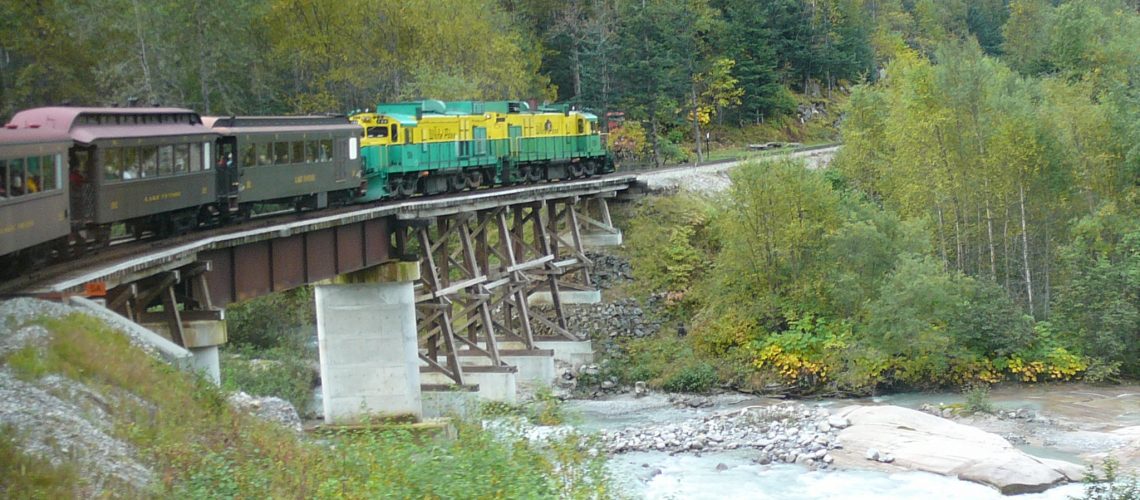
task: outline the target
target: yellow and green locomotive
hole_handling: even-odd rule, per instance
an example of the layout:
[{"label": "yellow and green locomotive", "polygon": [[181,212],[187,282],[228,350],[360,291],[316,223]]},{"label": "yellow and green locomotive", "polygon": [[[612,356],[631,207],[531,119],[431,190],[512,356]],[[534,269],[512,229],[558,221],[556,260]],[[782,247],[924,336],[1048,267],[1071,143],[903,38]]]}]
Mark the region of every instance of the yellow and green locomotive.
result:
[{"label": "yellow and green locomotive", "polygon": [[586,177],[613,171],[615,165],[603,145],[596,116],[564,106],[546,106],[533,110],[523,101],[470,101],[448,102],[427,100],[414,102],[377,105],[374,112],[355,113],[349,118],[365,129],[361,150],[367,187],[360,201],[457,191],[488,185],[501,185]]}]

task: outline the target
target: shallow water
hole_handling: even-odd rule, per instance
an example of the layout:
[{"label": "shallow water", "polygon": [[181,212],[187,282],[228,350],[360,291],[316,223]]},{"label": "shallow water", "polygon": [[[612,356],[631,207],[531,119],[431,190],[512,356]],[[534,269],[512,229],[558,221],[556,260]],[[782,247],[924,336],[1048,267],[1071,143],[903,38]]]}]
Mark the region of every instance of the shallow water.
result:
[{"label": "shallow water", "polygon": [[[754,465],[747,450],[738,450],[733,452],[672,456],[658,452],[644,452],[624,454],[612,458],[608,467],[624,493],[647,499],[682,499],[691,500],[710,499],[800,500],[815,499],[977,499],[1005,499],[997,490],[978,484],[922,472],[889,473],[869,471],[812,471],[796,465]],[[1010,497],[1019,500],[1059,500],[1081,495],[1084,491],[1078,483],[1051,489],[1043,493]]]},{"label": "shallow water", "polygon": [[[617,455],[610,460],[609,468],[623,491],[637,498],[660,499],[827,499],[835,498],[866,499],[896,498],[925,500],[950,498],[977,499],[1005,499],[997,490],[983,485],[922,472],[892,473],[856,470],[811,471],[800,466],[781,464],[764,466],[753,463],[754,451],[743,449],[729,452],[706,453],[701,456],[682,454],[674,456],[659,452],[642,452]],[[1140,424],[1140,390],[1136,387],[1094,388],[1075,385],[999,388],[991,392],[991,399],[997,409],[1026,408],[1048,414],[1082,429],[1108,430]],[[776,403],[781,400],[738,395],[716,397],[711,408],[675,408],[664,395],[653,394],[644,398],[621,396],[606,400],[576,400],[567,402],[566,409],[576,417],[576,427],[592,431],[673,423],[750,406]],[[1098,443],[1104,434],[1074,429],[1054,435],[1055,446],[1023,445],[1018,448],[1036,456],[1079,462],[1077,451],[1109,446],[1110,442]],[[799,401],[803,405],[826,407],[833,410],[850,405],[890,404],[913,408],[926,404],[953,404],[965,400],[959,393],[911,393],[851,400]],[[1069,484],[1038,494],[1017,496],[1017,500],[1062,499],[1083,495],[1081,484]]]}]

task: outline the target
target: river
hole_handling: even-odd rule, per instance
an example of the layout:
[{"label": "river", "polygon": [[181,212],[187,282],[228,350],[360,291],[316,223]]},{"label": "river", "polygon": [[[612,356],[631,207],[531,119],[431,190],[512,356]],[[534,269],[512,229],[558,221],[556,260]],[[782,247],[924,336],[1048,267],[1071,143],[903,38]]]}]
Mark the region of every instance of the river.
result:
[{"label": "river", "polygon": [[[899,498],[903,499],[960,498],[979,499],[1003,497],[997,491],[983,485],[921,472],[886,472],[867,470],[835,470],[813,471],[797,465],[761,465],[754,463],[755,451],[745,449],[698,454],[686,453],[672,456],[663,452],[640,452],[617,454],[608,465],[622,492],[636,498],[663,499],[739,498],[750,499]],[[966,418],[959,421],[1021,441],[1018,446],[1028,453],[1049,458],[1056,458],[1083,463],[1096,454],[1130,442],[1129,427],[1140,425],[1140,386],[1097,387],[1080,384],[1061,385],[1009,386],[996,389],[990,395],[995,407],[1003,410],[1028,409],[1040,417],[1029,421],[989,417]],[[655,394],[643,398],[621,395],[601,400],[571,400],[565,406],[576,428],[595,431],[673,423],[753,405],[772,404],[778,400],[739,395],[723,395],[712,398],[713,406],[705,408],[676,408],[665,395]],[[958,393],[913,393],[862,399],[801,401],[807,405],[835,409],[849,405],[891,404],[914,408],[925,404],[954,403],[963,400]],[[1079,483],[1057,487],[1040,494],[1020,495],[1018,499],[1066,499],[1084,493]]]}]

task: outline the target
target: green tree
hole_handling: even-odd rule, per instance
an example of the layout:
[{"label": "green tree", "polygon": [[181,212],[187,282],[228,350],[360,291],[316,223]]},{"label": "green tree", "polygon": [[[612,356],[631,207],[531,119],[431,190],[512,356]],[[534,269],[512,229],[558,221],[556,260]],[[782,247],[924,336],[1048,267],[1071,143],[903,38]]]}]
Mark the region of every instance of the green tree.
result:
[{"label": "green tree", "polygon": [[1059,289],[1055,300],[1056,326],[1087,354],[1104,360],[1122,362],[1122,372],[1132,376],[1140,375],[1140,219],[1137,214],[1119,211],[1112,204],[1101,208],[1096,214],[1082,218],[1074,229],[1075,239],[1061,251],[1062,267],[1067,279]]},{"label": "green tree", "polygon": [[794,307],[802,297],[815,295],[819,281],[814,278],[815,263],[825,252],[825,236],[840,224],[839,197],[821,173],[806,170],[801,163],[792,160],[744,164],[732,172],[732,184],[723,214],[718,220],[718,238],[722,243],[722,250],[717,262],[714,280],[707,284],[713,289],[704,294],[718,306],[742,307],[762,324],[782,321],[784,308]]}]

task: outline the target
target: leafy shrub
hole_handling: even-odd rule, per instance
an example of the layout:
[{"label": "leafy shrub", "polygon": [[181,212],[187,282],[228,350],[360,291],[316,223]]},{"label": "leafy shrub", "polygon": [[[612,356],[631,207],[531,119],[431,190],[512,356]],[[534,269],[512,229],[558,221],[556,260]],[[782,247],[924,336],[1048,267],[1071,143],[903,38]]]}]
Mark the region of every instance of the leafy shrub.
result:
[{"label": "leafy shrub", "polygon": [[313,373],[309,360],[295,352],[282,348],[259,350],[248,347],[226,348],[221,359],[221,375],[223,388],[233,391],[240,390],[254,396],[268,396],[277,397],[290,402],[303,415],[312,395],[313,381]]},{"label": "leafy shrub", "polygon": [[669,376],[662,384],[662,388],[671,392],[706,392],[717,382],[718,378],[716,370],[712,365],[704,362],[696,362],[684,366]]},{"label": "leafy shrub", "polygon": [[816,385],[827,381],[830,375],[838,369],[839,354],[847,347],[850,336],[850,325],[841,322],[833,324],[810,313],[801,315],[789,310],[785,315],[789,326],[787,330],[769,335],[757,344],[756,368],[773,370],[787,381],[800,385]]},{"label": "leafy shrub", "polygon": [[607,137],[607,145],[620,162],[633,161],[639,161],[644,158],[649,147],[645,131],[641,124],[635,121],[631,121],[624,124],[619,128],[610,132]]},{"label": "leafy shrub", "polygon": [[226,312],[228,342],[234,346],[246,345],[264,349],[283,347],[297,351],[303,351],[312,337],[312,327],[315,323],[315,306],[312,288],[302,287],[288,291],[274,293],[229,306]]},{"label": "leafy shrub", "polygon": [[709,226],[714,210],[707,200],[689,195],[648,198],[638,205],[627,235],[630,249],[631,265],[636,280],[634,284],[636,292],[643,296],[661,292],[678,292],[683,299],[674,303],[675,309],[686,309],[695,304],[695,299],[688,293],[707,271],[716,247]]},{"label": "leafy shrub", "polygon": [[973,385],[962,392],[965,398],[964,411],[968,413],[994,413],[994,407],[990,399],[989,390],[988,386],[982,385]]},{"label": "leafy shrub", "polygon": [[1120,477],[1119,472],[1119,464],[1115,459],[1109,458],[1102,462],[1103,476],[1098,476],[1093,465],[1089,465],[1082,481],[1084,485],[1084,493],[1081,499],[1086,500],[1134,500],[1140,498],[1140,485],[1135,477]]}]

